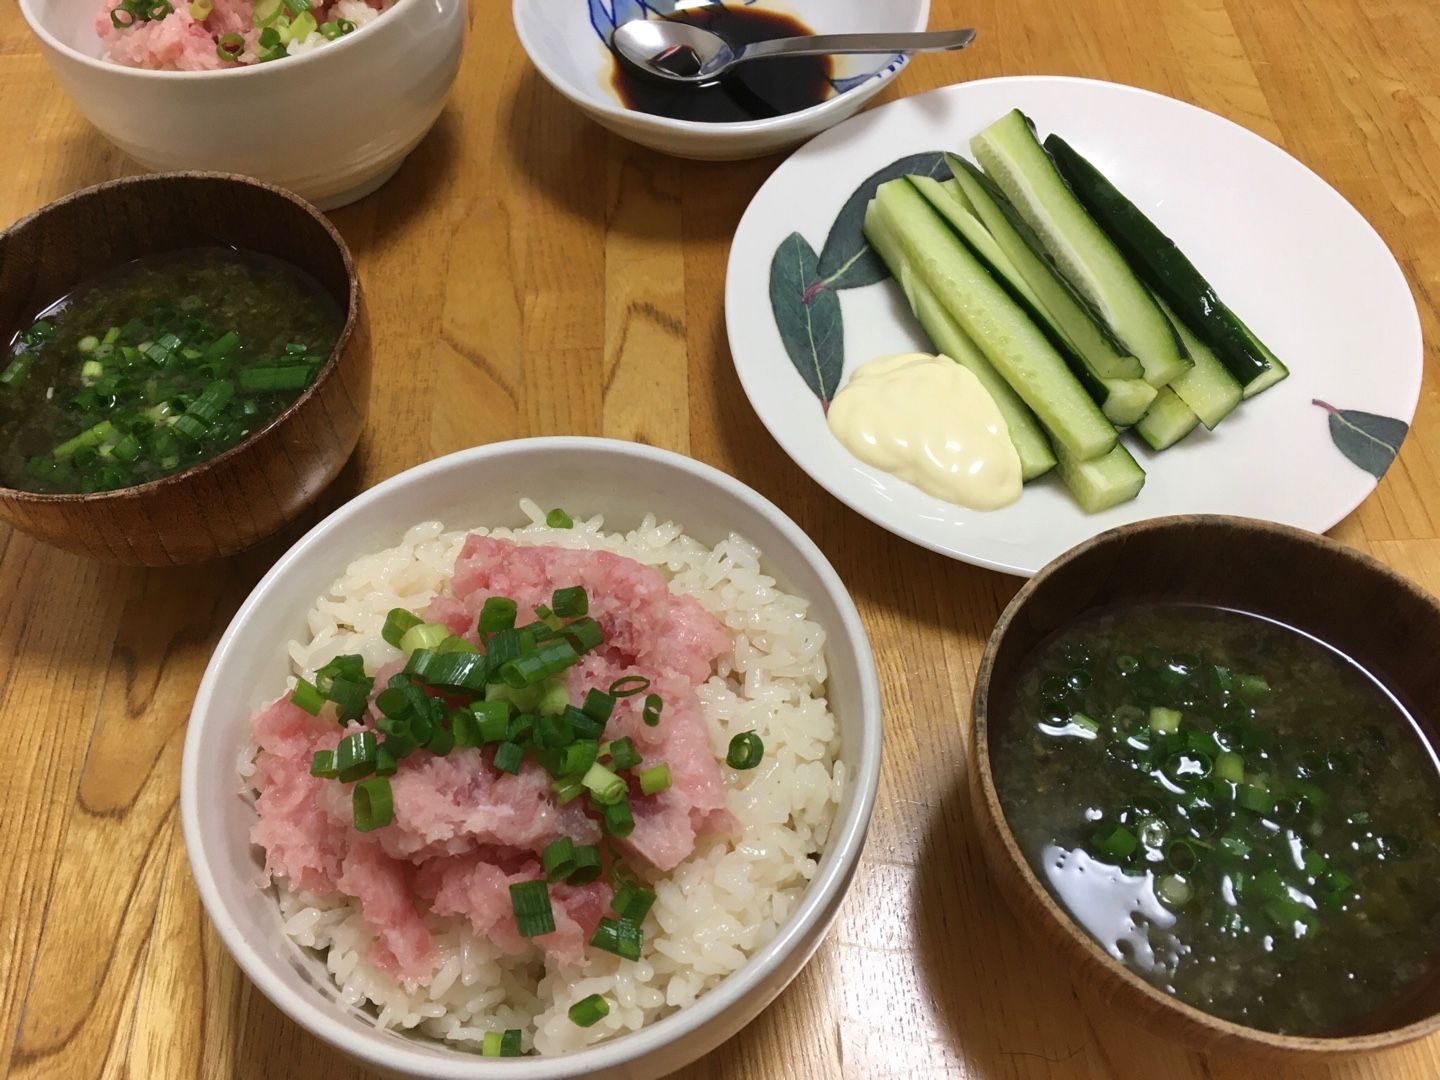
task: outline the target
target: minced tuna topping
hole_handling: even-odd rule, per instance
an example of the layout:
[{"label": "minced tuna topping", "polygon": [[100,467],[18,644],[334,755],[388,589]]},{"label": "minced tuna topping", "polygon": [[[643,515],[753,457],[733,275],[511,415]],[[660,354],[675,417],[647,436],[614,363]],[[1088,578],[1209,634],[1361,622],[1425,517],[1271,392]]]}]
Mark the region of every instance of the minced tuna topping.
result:
[{"label": "minced tuna topping", "polygon": [[[558,590],[582,590],[603,637],[550,681],[578,708],[589,693],[632,680],[647,692],[616,698],[601,737],[611,746],[628,739],[642,762],[624,774],[633,824],[613,831],[592,799],[557,797],[555,773],[531,750],[512,774],[497,766],[495,745],[457,745],[441,754],[420,747],[393,764],[388,823],[360,831],[349,784],[315,771],[347,737],[387,731],[386,716],[375,700],[388,686],[407,680],[405,659],[374,670],[368,706],[354,723],[342,727],[332,700],[310,713],[288,695],[261,709],[252,720],[258,819],[250,836],[265,851],[265,875],[319,896],[352,896],[376,938],[371,962],[412,987],[427,984],[439,957],[426,916],[463,916],[478,933],[513,954],[538,946],[547,958],[578,964],[615,898],[616,863],[670,871],[690,855],[701,837],[738,830],[726,806],[725,776],[714,754],[697,690],[732,644],[727,630],[694,599],[673,594],[660,572],[610,552],[570,550],[471,535],[459,554],[448,590],[411,620],[468,642],[481,657],[493,639],[477,630],[488,600],[513,601],[524,624],[534,610],[545,616]],[[570,882],[551,876],[548,888],[553,931],[521,933],[513,887],[547,879],[541,853],[562,840],[601,848],[608,873],[594,880]],[[635,777],[662,762],[668,771],[666,786],[652,794],[641,792]],[[647,723],[644,714],[658,696],[664,707],[658,722]],[[455,702],[431,687],[426,693]]]}]

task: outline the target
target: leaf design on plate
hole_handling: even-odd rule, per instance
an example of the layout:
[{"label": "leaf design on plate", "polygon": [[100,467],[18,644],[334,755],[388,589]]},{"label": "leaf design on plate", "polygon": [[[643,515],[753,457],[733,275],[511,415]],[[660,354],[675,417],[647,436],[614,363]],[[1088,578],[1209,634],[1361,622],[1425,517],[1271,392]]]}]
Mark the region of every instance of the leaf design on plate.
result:
[{"label": "leaf design on plate", "polygon": [[826,411],[838,387],[844,364],[843,320],[838,296],[832,291],[810,289],[817,276],[818,257],[808,241],[796,231],[779,245],[772,260],[769,287],[770,301],[776,324],[788,355],[799,373]]},{"label": "leaf design on plate", "polygon": [[912,155],[899,159],[868,177],[847,200],[831,229],[819,259],[817,279],[812,285],[812,292],[863,287],[885,280],[890,275],[884,263],[870,248],[863,231],[866,209],[881,184],[912,173],[947,179],[949,172],[943,152],[937,151]]},{"label": "leaf design on plate", "polygon": [[1395,418],[1354,410],[1338,409],[1324,401],[1316,399],[1311,402],[1328,413],[1330,435],[1336,446],[1346,458],[1378,479],[1382,478],[1396,456],[1409,428],[1408,424]]}]

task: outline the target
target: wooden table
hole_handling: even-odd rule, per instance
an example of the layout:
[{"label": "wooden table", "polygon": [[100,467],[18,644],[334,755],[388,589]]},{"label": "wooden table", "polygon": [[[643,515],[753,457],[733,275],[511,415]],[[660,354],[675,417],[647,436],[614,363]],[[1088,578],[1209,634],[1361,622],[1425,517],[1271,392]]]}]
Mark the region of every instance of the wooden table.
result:
[{"label": "wooden table", "polygon": [[[666,160],[593,127],[536,76],[519,50],[502,0],[475,0],[469,51],[447,113],[393,181],[376,195],[333,216],[358,256],[372,308],[376,366],[369,435],[321,511],[412,464],[473,444],[533,434],[603,434],[672,448],[722,467],[776,501],[816,538],[853,590],[878,651],[887,710],[886,763],[868,851],[837,926],[802,976],[763,1017],[693,1070],[692,1077],[1179,1077],[1440,1077],[1440,1040],[1329,1068],[1286,1071],[1243,1059],[1202,1056],[1155,1040],[1080,998],[1027,929],[1014,923],[986,876],[963,790],[970,683],[984,639],[1018,582],[929,554],[883,532],[831,500],[780,453],[746,403],[728,357],[720,299],[729,240],[747,201],[778,159],[716,166]],[[15,1077],[352,1078],[364,1073],[289,1022],[251,987],[213,935],[192,885],[178,826],[177,783],[187,710],[209,652],[243,596],[299,530],[225,564],[157,572],[102,567],[0,530],[0,1067]],[[1332,183],[1376,225],[1405,267],[1433,341],[1440,293],[1440,10],[1429,0],[1154,0],[1142,3],[936,0],[932,24],[981,27],[976,49],[916,62],[886,98],[966,78],[1019,73],[1078,73],[1148,87],[1218,111],[1282,145]],[[77,188],[135,169],[76,115],[49,76],[14,6],[0,7],[0,224]],[[1336,532],[1440,592],[1440,424],[1433,373],[1413,433],[1380,490]]]}]

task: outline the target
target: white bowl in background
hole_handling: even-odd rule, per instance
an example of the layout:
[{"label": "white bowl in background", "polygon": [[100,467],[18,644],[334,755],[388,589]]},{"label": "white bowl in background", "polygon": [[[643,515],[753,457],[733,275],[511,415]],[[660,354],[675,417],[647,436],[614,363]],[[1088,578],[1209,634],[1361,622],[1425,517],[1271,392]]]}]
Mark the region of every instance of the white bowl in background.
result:
[{"label": "white bowl in background", "polygon": [[[754,491],[709,466],[670,452],[616,440],[558,437],[503,442],[452,454],[404,472],[350,501],[304,536],[259,583],[232,620],[208,665],[189,721],[181,775],[181,810],[185,844],[203,903],[223,941],[248,976],[280,1010],[315,1035],[376,1069],[395,1075],[452,1080],[552,1080],[576,1076],[644,1080],[682,1068],[740,1030],[774,999],[808,961],[835,915],[853,876],[873,810],[881,757],[881,710],[876,669],[866,634],[848,592],[820,550],[786,515]],[[587,516],[603,512],[607,528],[629,530],[648,512],[676,521],[707,545],[737,531],[761,548],[764,567],[784,588],[810,600],[811,617],[827,630],[828,702],[839,724],[849,780],[820,867],[790,919],[744,966],[690,1006],[641,1030],[570,1055],[497,1061],[431,1041],[377,1029],[366,1014],[343,1004],[318,955],[305,952],[284,935],[275,896],[255,886],[263,861],[247,840],[255,812],[238,791],[237,762],[248,740],[251,711],[279,694],[290,671],[283,642],[304,633],[306,611],[354,558],[394,544],[416,522],[439,519],[451,527],[523,525],[517,502],[522,495]]]},{"label": "white bowl in background", "polygon": [[[633,111],[623,105],[610,84],[614,62],[607,44],[614,25],[674,8],[696,5],[674,0],[513,0],[513,18],[522,46],[544,79],[601,125],[640,144],[676,156],[706,160],[732,160],[759,156],[793,147],[852,115],[887,85],[909,61],[905,56],[836,56],[835,96],[807,109],[771,119],[722,124],[679,120]],[[761,0],[766,10],[794,16],[816,33],[900,32],[926,30],[931,0]]]},{"label": "white bowl in background", "polygon": [[466,24],[466,0],[400,0],[373,22],[347,37],[306,54],[262,64],[215,71],[150,71],[106,61],[93,25],[101,0],[20,0],[19,5],[55,77],[76,107],[104,136],[141,165],[155,171],[219,171],[250,175],[294,192],[326,210],[366,196],[390,178],[438,118],[458,69]]}]

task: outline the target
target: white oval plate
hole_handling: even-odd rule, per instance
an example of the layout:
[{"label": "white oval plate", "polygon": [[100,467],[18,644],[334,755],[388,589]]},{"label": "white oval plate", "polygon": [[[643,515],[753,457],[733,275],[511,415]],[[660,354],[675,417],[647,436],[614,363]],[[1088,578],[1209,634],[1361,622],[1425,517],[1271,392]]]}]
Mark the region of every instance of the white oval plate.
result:
[{"label": "white oval plate", "polygon": [[[1372,493],[1415,413],[1424,361],[1418,314],[1406,280],[1382,239],[1341,195],[1283,150],[1229,121],[1191,105],[1135,88],[1069,77],[1012,77],[955,85],[886,105],[843,123],[795,152],[756,194],[735,235],[727,273],[726,312],[732,356],[744,390],[765,426],[796,464],[841,501],[891,532],[943,554],[995,570],[1028,576],[1061,552],[1106,529],[1132,521],[1178,513],[1219,513],[1267,519],[1323,533]],[[1043,133],[1060,132],[1178,243],[1227,301],[1288,365],[1292,376],[1239,408],[1210,434],[1202,428],[1159,455],[1126,438],[1149,478],[1138,499],[1100,514],[1085,515],[1053,474],[1029,485],[1017,504],[986,513],[952,506],[854,459],[830,434],[815,383],[829,396],[857,366],[877,356],[929,346],[896,285],[863,250],[855,212],[868,177],[904,157],[948,150],[967,154],[970,137],[1015,106],[1029,114]],[[776,321],[787,314],[802,327],[793,361]]]}]

